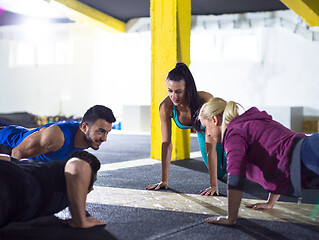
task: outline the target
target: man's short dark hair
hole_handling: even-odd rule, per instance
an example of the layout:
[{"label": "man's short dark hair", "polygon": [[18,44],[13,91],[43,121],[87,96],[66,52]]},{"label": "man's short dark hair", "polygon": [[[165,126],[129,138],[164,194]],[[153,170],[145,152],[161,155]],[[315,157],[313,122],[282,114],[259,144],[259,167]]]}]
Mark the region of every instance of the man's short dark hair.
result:
[{"label": "man's short dark hair", "polygon": [[67,160],[68,160],[72,158],[78,158],[82,160],[87,162],[91,166],[93,173],[94,171],[95,175],[100,168],[101,164],[97,157],[94,155],[86,151],[76,151],[67,158]]},{"label": "man's short dark hair", "polygon": [[109,123],[114,123],[116,120],[113,113],[111,109],[102,105],[96,105],[87,110],[87,111],[84,115],[82,121],[83,122],[85,122],[89,124],[93,124],[98,119],[103,119]]}]

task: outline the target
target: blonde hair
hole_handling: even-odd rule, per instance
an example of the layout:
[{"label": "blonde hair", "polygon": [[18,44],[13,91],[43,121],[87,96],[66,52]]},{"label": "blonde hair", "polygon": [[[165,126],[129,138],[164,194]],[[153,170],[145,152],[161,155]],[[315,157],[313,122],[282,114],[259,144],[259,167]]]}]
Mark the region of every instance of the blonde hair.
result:
[{"label": "blonde hair", "polygon": [[222,119],[222,132],[223,134],[227,126],[231,120],[239,115],[238,109],[238,105],[241,106],[241,105],[235,102],[231,101],[227,102],[221,98],[215,97],[217,98],[212,98],[202,106],[199,115],[206,119],[211,119],[211,116],[216,116]]}]

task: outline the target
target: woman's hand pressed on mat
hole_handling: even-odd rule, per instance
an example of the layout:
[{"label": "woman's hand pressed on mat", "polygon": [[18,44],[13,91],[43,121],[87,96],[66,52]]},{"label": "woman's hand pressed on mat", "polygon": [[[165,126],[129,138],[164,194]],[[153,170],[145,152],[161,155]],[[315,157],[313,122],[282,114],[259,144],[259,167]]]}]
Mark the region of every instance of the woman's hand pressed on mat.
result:
[{"label": "woman's hand pressed on mat", "polygon": [[203,195],[208,196],[212,196],[216,193],[218,196],[219,194],[218,187],[211,187],[207,188],[203,190],[200,191],[200,194]]},{"label": "woman's hand pressed on mat", "polygon": [[151,190],[158,190],[162,188],[168,189],[168,183],[164,182],[161,181],[161,182],[147,186],[145,186],[146,189]]}]

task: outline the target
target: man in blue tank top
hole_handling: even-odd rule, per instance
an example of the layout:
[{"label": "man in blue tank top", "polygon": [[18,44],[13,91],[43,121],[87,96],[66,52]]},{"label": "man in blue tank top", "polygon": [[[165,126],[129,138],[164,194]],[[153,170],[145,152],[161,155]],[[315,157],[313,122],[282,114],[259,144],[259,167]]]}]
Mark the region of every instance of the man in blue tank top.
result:
[{"label": "man in blue tank top", "polygon": [[31,130],[18,126],[8,126],[0,129],[0,153],[8,154],[17,159],[27,158],[45,162],[57,160],[64,160],[74,152],[84,149],[91,148],[95,150],[98,150],[101,144],[107,140],[107,134],[112,130],[112,125],[116,120],[111,109],[101,105],[96,105],[87,110],[87,111],[84,115],[81,123],[77,122],[64,122],[48,124]]}]

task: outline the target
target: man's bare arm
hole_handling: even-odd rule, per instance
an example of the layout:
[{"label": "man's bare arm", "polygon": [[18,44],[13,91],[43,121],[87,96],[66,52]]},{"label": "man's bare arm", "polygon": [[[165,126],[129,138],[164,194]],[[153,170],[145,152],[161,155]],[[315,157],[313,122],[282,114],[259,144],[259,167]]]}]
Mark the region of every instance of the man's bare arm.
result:
[{"label": "man's bare arm", "polygon": [[64,142],[64,135],[61,129],[58,126],[54,125],[32,134],[26,138],[16,147],[12,149],[12,157],[19,159],[33,157],[49,152],[53,152],[59,150],[63,146]]},{"label": "man's bare arm", "polygon": [[69,206],[72,218],[66,222],[72,227],[83,228],[87,228],[92,227],[98,225],[105,225],[105,222],[102,221],[91,216],[86,216],[86,195],[87,197],[91,176],[91,168],[88,163],[82,160],[78,159],[72,159],[68,161],[65,167],[65,172],[67,191],[68,198],[70,206]]}]

